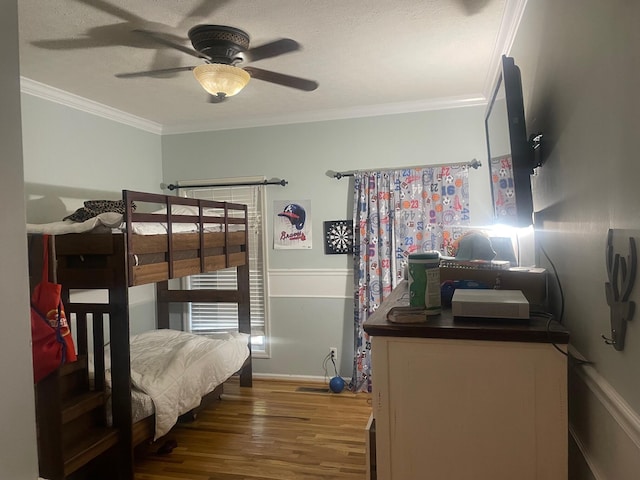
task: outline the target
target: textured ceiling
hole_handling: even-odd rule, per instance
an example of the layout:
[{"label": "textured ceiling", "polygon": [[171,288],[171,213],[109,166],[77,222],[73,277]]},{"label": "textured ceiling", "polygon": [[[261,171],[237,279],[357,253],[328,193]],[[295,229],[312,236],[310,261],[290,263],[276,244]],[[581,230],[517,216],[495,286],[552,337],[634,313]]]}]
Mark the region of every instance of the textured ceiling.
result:
[{"label": "textured ceiling", "polygon": [[[165,132],[226,128],[350,117],[480,103],[485,100],[502,49],[500,31],[508,2],[504,0],[178,0],[19,0],[21,76],[29,82],[46,85],[160,125]],[[303,46],[299,51],[255,62],[252,66],[316,80],[320,87],[312,92],[303,92],[253,79],[241,93],[220,104],[207,103],[207,96],[188,70],[168,77],[116,78],[116,73],[202,64],[201,60],[132,33],[132,29],[148,29],[173,35],[186,46],[191,46],[186,36],[189,27],[204,23],[234,26],[249,33],[252,47],[283,37],[295,39]]]}]

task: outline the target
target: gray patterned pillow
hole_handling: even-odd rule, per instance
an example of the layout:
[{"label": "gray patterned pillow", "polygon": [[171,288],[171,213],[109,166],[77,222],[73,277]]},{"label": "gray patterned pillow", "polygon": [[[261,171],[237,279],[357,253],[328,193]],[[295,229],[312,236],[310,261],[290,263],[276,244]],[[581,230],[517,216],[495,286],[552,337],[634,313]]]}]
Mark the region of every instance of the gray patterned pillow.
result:
[{"label": "gray patterned pillow", "polygon": [[[83,222],[102,213],[109,212],[115,212],[124,215],[125,211],[125,205],[123,200],[111,201],[113,200],[90,200],[84,202],[84,207],[78,209],[73,213],[63,218],[63,220],[71,220],[77,222]],[[136,208],[135,204],[131,204],[134,211]]]}]

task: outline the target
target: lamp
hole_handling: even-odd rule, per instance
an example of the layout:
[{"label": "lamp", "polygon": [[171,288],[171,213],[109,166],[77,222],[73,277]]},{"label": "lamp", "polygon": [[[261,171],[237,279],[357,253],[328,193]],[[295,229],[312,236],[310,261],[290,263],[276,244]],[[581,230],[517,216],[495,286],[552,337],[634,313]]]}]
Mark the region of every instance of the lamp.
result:
[{"label": "lamp", "polygon": [[216,63],[211,64],[205,64],[197,66],[193,69],[194,76],[205,90],[212,95],[223,98],[236,95],[246,86],[250,79],[250,75],[243,69],[231,65]]}]

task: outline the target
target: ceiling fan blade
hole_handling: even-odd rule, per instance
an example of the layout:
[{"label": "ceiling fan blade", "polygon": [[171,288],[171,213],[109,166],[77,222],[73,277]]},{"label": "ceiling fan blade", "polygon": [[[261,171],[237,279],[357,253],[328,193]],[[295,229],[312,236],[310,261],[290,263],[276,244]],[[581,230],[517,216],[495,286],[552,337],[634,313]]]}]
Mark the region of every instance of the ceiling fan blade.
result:
[{"label": "ceiling fan blade", "polygon": [[149,70],[155,70],[164,68],[168,65],[181,65],[183,57],[181,52],[171,49],[159,49],[154,52],[153,58],[148,67]]},{"label": "ceiling fan blade", "polygon": [[312,91],[318,88],[318,83],[314,81],[279,73],[274,72],[253,67],[245,67],[244,69],[253,78],[280,85],[306,91]]},{"label": "ceiling fan blade", "polygon": [[[118,23],[98,26],[89,29],[80,36],[73,38],[37,40],[30,43],[36,47],[54,50],[64,50],[94,48],[112,46],[127,46],[137,48],[159,50],[158,41],[153,37],[136,33],[135,28],[141,29],[141,25],[133,25],[127,22],[122,22]],[[164,40],[169,41],[174,40],[174,44],[180,42],[181,38],[176,36],[168,36],[168,34],[164,34]],[[147,23],[147,31],[153,31],[148,25],[153,25],[154,27],[163,28],[162,25]]]},{"label": "ceiling fan blade", "polygon": [[79,0],[80,2],[114,16],[129,22],[138,23],[145,23],[144,19],[128,11],[114,5],[103,0]]},{"label": "ceiling fan blade", "polygon": [[152,38],[157,42],[169,47],[176,49],[182,52],[200,59],[210,59],[209,57],[193,49],[177,43],[164,37],[159,33],[148,30],[141,29],[137,29],[133,31],[135,32]]},{"label": "ceiling fan blade", "polygon": [[96,39],[88,37],[81,38],[58,39],[48,40],[40,40],[32,41],[31,44],[37,47],[52,50],[64,50],[83,49],[121,45],[117,41],[109,42],[102,39]]},{"label": "ceiling fan blade", "polygon": [[474,15],[480,12],[486,7],[490,0],[457,0],[461,7],[467,15]]},{"label": "ceiling fan blade", "polygon": [[[204,18],[209,16],[217,9],[221,7],[230,2],[230,0],[219,0],[215,1],[209,0],[201,0],[201,2],[192,9],[185,18],[185,20],[189,19],[190,20],[196,18]],[[185,23],[184,20],[181,25]]]},{"label": "ceiling fan blade", "polygon": [[177,67],[162,69],[144,71],[134,72],[115,74],[116,78],[124,78],[147,77],[153,77],[160,76],[173,73],[187,71],[192,71],[196,66],[185,66],[183,67]]},{"label": "ceiling fan blade", "polygon": [[252,62],[299,50],[302,47],[295,40],[284,38],[249,49],[243,55],[247,62]]}]

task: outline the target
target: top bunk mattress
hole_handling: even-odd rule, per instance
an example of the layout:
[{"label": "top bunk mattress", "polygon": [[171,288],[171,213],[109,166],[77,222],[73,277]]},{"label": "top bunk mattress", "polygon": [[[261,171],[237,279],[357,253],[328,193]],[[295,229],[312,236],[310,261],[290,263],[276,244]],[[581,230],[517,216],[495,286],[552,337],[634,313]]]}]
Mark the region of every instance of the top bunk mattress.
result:
[{"label": "top bunk mattress", "polygon": [[[59,281],[73,288],[105,288],[104,284],[142,285],[190,275],[215,271],[248,264],[248,218],[246,205],[124,190],[122,201],[100,200],[86,201],[84,206],[62,221],[45,224],[27,224],[28,234],[48,234],[53,236]],[[123,280],[120,268],[123,264],[127,271]]]},{"label": "top bunk mattress", "polygon": [[[27,234],[42,234],[57,235],[79,233],[119,233],[125,231],[126,225],[123,215],[115,212],[105,212],[81,222],[66,220],[41,224],[33,224],[27,223]],[[168,233],[167,222],[132,222],[131,232],[137,235],[164,235]],[[172,233],[192,233],[200,231],[199,223],[171,223]],[[215,223],[205,223],[202,230],[208,233],[225,231],[224,225]],[[180,215],[197,215],[197,211],[193,209],[188,210],[172,208],[174,215],[181,211]],[[228,224],[228,231],[233,232],[244,231],[245,227],[243,224]],[[152,215],[166,215],[166,209],[150,213]]]},{"label": "top bunk mattress", "polygon": [[247,206],[233,203],[203,200],[175,196],[122,190],[122,200],[86,200],[83,206],[60,221],[43,224],[27,224],[27,233],[60,235],[59,234],[92,232],[103,233],[110,231],[129,231],[138,235],[160,235],[169,233],[239,231],[245,230],[247,225]]}]

